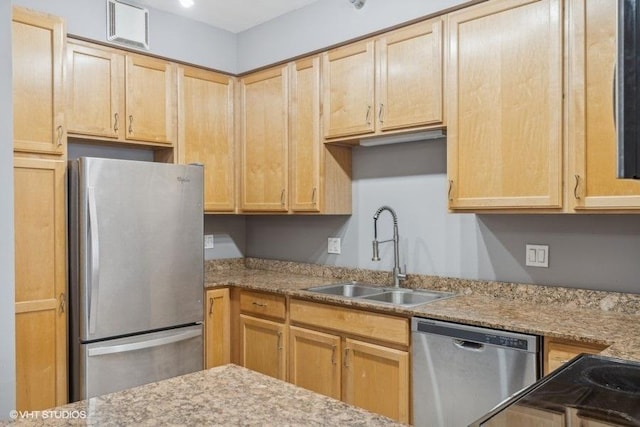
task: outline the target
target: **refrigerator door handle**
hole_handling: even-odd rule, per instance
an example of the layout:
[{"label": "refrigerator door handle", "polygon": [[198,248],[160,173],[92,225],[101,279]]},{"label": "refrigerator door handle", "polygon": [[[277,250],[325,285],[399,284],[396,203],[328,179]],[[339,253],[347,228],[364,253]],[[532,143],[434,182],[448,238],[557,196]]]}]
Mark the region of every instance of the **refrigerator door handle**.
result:
[{"label": "refrigerator door handle", "polygon": [[186,340],[203,335],[201,330],[193,330],[166,337],[153,339],[134,343],[103,347],[93,348],[88,350],[88,357],[105,355],[109,354],[129,352],[153,347],[157,347]]},{"label": "refrigerator door handle", "polygon": [[99,283],[100,258],[99,257],[99,240],[97,214],[95,191],[94,187],[88,187],[88,202],[90,234],[91,266],[90,300],[88,316],[89,324],[89,333],[94,334],[96,329]]}]

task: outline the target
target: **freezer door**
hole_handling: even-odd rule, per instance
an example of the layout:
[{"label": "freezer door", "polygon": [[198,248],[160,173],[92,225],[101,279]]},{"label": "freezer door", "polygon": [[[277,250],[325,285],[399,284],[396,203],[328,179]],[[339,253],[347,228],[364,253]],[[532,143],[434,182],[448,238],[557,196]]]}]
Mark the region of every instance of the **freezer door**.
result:
[{"label": "freezer door", "polygon": [[197,371],[203,369],[203,347],[202,324],[180,328],[89,344],[81,345],[79,351],[81,358],[72,386],[72,400],[75,401],[93,397]]},{"label": "freezer door", "polygon": [[79,158],[77,173],[69,174],[78,180],[78,189],[69,193],[78,200],[71,202],[72,218],[77,217],[77,236],[78,254],[77,273],[72,272],[71,284],[73,319],[80,323],[73,328],[84,342],[160,329],[202,321],[203,267],[203,167],[193,166],[93,158]]}]

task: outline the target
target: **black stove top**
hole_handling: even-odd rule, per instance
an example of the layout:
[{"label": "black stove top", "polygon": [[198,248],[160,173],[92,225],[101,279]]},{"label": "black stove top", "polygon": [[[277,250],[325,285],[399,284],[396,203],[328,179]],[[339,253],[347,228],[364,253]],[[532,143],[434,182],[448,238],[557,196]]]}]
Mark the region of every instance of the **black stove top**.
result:
[{"label": "black stove top", "polygon": [[562,368],[541,380],[498,407],[477,422],[472,426],[502,426],[536,425],[541,421],[546,426],[575,426],[586,425],[609,426],[640,426],[640,363],[600,356],[582,354]]}]

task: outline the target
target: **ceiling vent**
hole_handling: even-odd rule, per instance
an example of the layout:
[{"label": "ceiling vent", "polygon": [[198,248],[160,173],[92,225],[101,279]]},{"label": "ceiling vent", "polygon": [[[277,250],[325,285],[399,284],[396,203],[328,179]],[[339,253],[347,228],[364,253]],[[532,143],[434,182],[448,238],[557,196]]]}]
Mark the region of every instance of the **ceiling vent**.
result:
[{"label": "ceiling vent", "polygon": [[148,33],[149,25],[149,14],[147,9],[137,6],[124,3],[118,0],[107,0],[107,40],[112,42],[143,49],[149,49],[149,37]]}]

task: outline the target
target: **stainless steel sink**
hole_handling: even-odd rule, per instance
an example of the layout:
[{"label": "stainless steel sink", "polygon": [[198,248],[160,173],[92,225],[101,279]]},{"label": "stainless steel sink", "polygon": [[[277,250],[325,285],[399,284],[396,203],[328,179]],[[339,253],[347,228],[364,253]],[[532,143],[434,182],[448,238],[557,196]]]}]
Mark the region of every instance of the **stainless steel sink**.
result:
[{"label": "stainless steel sink", "polygon": [[384,290],[380,287],[376,287],[370,284],[364,284],[360,282],[353,281],[347,282],[328,285],[314,287],[306,289],[309,291],[325,294],[349,297],[358,297],[380,293]]},{"label": "stainless steel sink", "polygon": [[369,301],[373,301],[386,303],[408,307],[409,306],[415,306],[441,299],[450,297],[454,295],[453,293],[444,292],[426,291],[402,289],[403,290],[386,290],[382,293],[362,297],[362,299]]},{"label": "stainless steel sink", "polygon": [[329,295],[342,296],[375,303],[387,304],[405,307],[411,307],[454,296],[455,294],[447,292],[421,290],[386,288],[382,286],[362,282],[352,281],[350,282],[339,283],[308,288],[308,291]]}]

